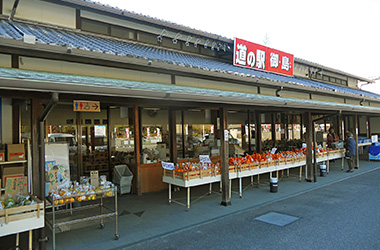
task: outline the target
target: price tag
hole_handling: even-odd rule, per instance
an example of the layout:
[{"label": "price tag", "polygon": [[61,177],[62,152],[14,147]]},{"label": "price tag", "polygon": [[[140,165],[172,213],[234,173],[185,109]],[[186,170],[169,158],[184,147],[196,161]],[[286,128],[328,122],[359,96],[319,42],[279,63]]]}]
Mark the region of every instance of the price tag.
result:
[{"label": "price tag", "polygon": [[211,161],[209,155],[199,155],[200,164],[201,163],[211,163]]},{"label": "price tag", "polygon": [[93,170],[95,171],[90,171],[90,181],[91,185],[95,187],[99,187],[99,171],[97,171]]},{"label": "price tag", "polygon": [[163,160],[161,163],[163,168],[169,170],[173,170],[174,168],[174,163],[167,162],[163,162]]},{"label": "price tag", "polygon": [[277,148],[272,148],[271,153],[271,154],[275,154],[275,153],[277,150]]},{"label": "price tag", "polygon": [[227,143],[228,141],[228,134],[229,134],[228,130],[224,130],[224,139]]}]

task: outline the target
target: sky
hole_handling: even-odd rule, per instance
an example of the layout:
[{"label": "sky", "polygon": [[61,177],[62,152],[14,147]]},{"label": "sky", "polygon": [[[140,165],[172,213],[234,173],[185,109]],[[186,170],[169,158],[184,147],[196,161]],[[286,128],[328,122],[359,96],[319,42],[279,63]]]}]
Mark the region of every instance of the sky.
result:
[{"label": "sky", "polygon": [[[97,0],[102,3],[172,22],[200,30],[231,38],[237,37],[254,43],[263,44],[267,36],[267,46],[292,54],[296,57],[300,58],[362,77],[372,78],[380,76],[380,33],[379,29],[380,19],[380,0],[323,0],[315,1],[293,0],[267,0],[199,1],[157,0],[124,1],[120,0]],[[378,89],[380,94],[380,83]]]}]

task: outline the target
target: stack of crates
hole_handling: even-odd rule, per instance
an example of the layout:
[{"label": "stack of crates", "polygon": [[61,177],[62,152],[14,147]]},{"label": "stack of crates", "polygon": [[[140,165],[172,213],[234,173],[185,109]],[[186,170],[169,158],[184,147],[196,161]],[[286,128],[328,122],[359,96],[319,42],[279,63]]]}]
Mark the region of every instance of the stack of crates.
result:
[{"label": "stack of crates", "polygon": [[113,181],[117,186],[118,184],[118,190],[120,194],[130,193],[131,191],[131,187],[133,176],[133,174],[127,166],[128,165],[117,165],[114,167],[113,174]]}]

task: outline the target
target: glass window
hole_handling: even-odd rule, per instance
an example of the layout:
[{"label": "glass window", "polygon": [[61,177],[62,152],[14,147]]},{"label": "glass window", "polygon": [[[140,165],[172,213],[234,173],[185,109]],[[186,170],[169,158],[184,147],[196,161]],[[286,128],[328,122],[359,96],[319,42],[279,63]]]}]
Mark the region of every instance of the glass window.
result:
[{"label": "glass window", "polygon": [[168,113],[168,109],[162,108],[148,107],[150,108],[143,108],[141,111],[141,136],[142,156],[141,163],[148,163],[157,162],[161,160],[169,160],[169,136]]}]

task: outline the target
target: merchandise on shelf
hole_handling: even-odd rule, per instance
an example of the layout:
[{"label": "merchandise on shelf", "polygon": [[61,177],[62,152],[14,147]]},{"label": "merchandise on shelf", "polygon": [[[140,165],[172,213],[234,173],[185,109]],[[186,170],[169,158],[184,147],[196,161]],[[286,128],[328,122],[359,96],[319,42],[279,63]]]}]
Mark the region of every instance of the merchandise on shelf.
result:
[{"label": "merchandise on shelf", "polygon": [[81,185],[77,182],[72,183],[68,188],[58,188],[54,190],[49,194],[54,202],[54,205],[61,205],[67,203],[71,203],[77,201],[79,202],[89,200],[96,200],[97,196],[101,196],[112,197],[114,194],[114,183],[105,180],[105,176],[100,176],[100,187],[95,187],[89,184],[89,177],[81,177]]}]

